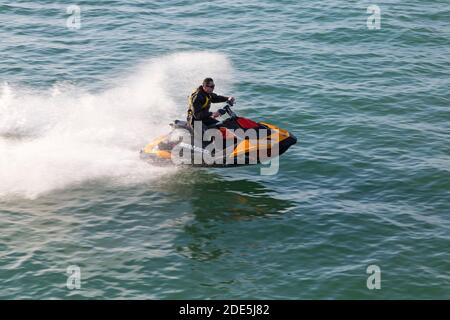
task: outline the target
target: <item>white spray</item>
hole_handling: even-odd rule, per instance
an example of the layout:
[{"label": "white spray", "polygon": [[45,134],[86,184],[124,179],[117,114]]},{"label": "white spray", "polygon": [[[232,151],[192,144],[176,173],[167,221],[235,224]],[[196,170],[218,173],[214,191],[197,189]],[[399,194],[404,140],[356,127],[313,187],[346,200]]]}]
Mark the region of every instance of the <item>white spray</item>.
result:
[{"label": "white spray", "polygon": [[25,88],[13,87],[5,83],[0,90],[0,197],[15,195],[33,198],[43,193],[92,180],[107,179],[116,183],[132,184],[145,182],[159,177],[163,174],[174,170],[153,167],[139,159],[139,149],[157,135],[167,132],[169,122],[176,118],[185,118],[187,96],[204,77],[213,76],[224,95],[230,87],[232,68],[228,59],[222,54],[205,52],[189,52],[174,54],[150,60],[137,68],[132,74],[116,81],[117,85],[110,89],[97,93],[90,93],[71,85],[59,84],[45,92],[38,92]]}]

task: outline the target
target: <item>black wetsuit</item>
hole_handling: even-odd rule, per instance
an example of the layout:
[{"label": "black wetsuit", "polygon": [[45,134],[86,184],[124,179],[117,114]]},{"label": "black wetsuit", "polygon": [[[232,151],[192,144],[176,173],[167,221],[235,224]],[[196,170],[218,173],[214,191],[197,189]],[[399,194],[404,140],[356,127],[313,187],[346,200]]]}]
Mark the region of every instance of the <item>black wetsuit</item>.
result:
[{"label": "black wetsuit", "polygon": [[[211,103],[217,103],[226,102],[228,99],[228,97],[218,95],[214,93],[209,94],[204,91],[202,86],[199,86],[189,97],[189,106],[187,120],[188,124],[192,127],[194,121],[202,121],[204,129],[205,128],[213,125],[219,121],[211,117],[213,113],[209,111],[210,109]],[[218,112],[225,115],[225,111],[219,108]]]}]

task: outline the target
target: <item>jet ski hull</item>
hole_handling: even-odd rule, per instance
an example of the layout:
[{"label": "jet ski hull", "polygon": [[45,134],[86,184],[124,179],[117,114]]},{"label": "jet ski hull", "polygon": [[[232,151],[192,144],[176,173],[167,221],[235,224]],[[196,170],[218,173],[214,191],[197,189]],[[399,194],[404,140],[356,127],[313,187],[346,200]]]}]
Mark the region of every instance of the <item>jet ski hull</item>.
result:
[{"label": "jet ski hull", "polygon": [[[183,152],[188,152],[191,154],[189,163],[182,163],[177,165],[197,167],[233,167],[258,164],[269,160],[275,157],[283,154],[293,145],[297,142],[297,138],[289,132],[267,123],[262,122],[257,124],[262,128],[269,130],[270,134],[269,142],[263,139],[258,139],[257,143],[253,143],[248,140],[235,141],[231,149],[224,150],[222,158],[215,157],[216,161],[203,161],[204,154],[208,150],[205,148],[199,148],[192,143],[183,147]],[[156,166],[171,166],[178,163],[172,159],[172,154],[173,148],[180,144],[171,142],[171,133],[156,139],[150,143],[141,151],[140,158]],[[195,161],[196,155],[201,161]],[[272,155],[275,150],[276,155]]]}]

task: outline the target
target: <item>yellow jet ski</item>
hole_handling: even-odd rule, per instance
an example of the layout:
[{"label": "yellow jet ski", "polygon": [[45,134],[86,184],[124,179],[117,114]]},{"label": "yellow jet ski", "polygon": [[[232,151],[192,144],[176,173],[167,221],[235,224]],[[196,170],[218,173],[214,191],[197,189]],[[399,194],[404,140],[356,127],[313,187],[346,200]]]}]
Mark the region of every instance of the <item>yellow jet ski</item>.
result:
[{"label": "yellow jet ski", "polygon": [[238,116],[231,110],[229,103],[223,109],[230,117],[206,129],[213,129],[206,138],[204,128],[197,130],[194,124],[194,129],[185,121],[176,120],[171,125],[173,131],[152,141],[141,150],[140,155],[142,159],[157,165],[185,165],[207,167],[226,167],[256,164],[268,161],[286,152],[291,146],[297,142],[297,138],[291,133],[274,125],[264,122],[255,122],[249,119]]}]

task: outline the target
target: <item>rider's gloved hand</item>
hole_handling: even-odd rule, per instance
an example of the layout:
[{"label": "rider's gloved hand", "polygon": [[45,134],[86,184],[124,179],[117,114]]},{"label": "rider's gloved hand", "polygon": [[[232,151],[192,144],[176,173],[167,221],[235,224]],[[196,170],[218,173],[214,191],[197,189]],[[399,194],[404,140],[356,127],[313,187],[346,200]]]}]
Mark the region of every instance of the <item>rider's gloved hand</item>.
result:
[{"label": "rider's gloved hand", "polygon": [[235,101],[235,99],[232,95],[231,97],[229,97],[227,101],[231,106],[234,105]]}]

